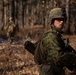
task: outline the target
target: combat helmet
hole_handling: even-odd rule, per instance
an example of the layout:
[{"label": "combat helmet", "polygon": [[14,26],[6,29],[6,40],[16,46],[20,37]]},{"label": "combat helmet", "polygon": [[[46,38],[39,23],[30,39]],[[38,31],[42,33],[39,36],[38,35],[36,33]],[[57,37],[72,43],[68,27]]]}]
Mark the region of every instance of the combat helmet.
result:
[{"label": "combat helmet", "polygon": [[55,8],[51,10],[49,14],[49,21],[52,23],[53,20],[57,18],[64,18],[66,21],[66,13],[65,8]]}]

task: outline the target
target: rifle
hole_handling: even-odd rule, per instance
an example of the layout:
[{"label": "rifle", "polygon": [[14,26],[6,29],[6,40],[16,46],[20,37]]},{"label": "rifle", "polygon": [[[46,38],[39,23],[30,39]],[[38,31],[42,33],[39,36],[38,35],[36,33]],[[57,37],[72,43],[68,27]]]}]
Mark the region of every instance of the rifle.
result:
[{"label": "rifle", "polygon": [[76,50],[72,47],[69,45],[65,47],[65,50],[70,52],[74,52],[72,53],[76,54]]},{"label": "rifle", "polygon": [[[31,41],[26,41],[24,44],[24,48],[32,54],[34,55],[34,54],[36,47],[37,43],[41,40],[37,41],[36,43],[29,42]],[[69,45],[68,46],[69,40],[68,39],[64,39],[65,44],[66,46],[65,45],[65,50],[63,51],[67,51],[74,52],[76,55],[76,50],[72,47]]]},{"label": "rifle", "polygon": [[32,54],[34,55],[35,50],[36,48],[35,44],[29,41],[26,41],[24,44],[24,48]]},{"label": "rifle", "polygon": [[69,45],[69,39],[67,38],[65,39],[63,39],[65,44],[65,49],[63,49],[67,51],[74,52],[76,55],[76,50],[72,47]]}]

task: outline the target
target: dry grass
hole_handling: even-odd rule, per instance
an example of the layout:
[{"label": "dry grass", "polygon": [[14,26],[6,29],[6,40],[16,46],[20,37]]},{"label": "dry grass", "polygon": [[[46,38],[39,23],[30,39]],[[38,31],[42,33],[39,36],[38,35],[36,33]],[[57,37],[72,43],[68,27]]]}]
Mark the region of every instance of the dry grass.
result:
[{"label": "dry grass", "polygon": [[37,66],[34,62],[33,57],[33,55],[32,55],[24,49],[23,44],[22,42],[18,43],[11,44],[7,43],[1,43],[0,46],[0,75],[38,75]]},{"label": "dry grass", "polygon": [[[45,29],[43,27],[39,28],[37,27],[33,29],[31,27],[30,30],[27,28],[23,30],[21,28],[21,32],[20,33],[18,32],[16,36],[21,39],[19,42],[15,42],[12,44],[7,43],[9,42],[1,43],[0,44],[0,75],[39,75],[38,70],[38,66],[35,64],[33,55],[29,53],[29,52],[25,50],[23,45],[25,41],[29,38],[29,39],[34,41],[38,40],[38,39],[43,33]],[[70,36],[72,35],[65,35],[63,36],[69,38],[70,42],[70,45],[74,48],[76,49],[76,45],[75,47],[76,43],[76,36],[74,35]],[[76,74],[71,74],[72,72],[68,70],[69,71],[66,71],[67,74],[65,75],[74,75]]]}]

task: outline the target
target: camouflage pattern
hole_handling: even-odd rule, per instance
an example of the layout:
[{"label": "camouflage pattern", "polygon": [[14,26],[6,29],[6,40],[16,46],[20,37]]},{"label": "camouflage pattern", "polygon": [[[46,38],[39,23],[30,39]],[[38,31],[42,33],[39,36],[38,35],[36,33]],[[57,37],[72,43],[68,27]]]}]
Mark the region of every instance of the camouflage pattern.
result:
[{"label": "camouflage pattern", "polygon": [[41,41],[39,41],[39,43],[37,45],[35,52],[34,58],[36,63],[40,65],[39,67],[40,73],[40,75],[65,75],[65,69],[62,68],[66,67],[68,68],[71,69],[70,66],[71,65],[72,65],[76,63],[75,54],[74,52],[67,50],[66,51],[66,46],[63,40],[63,38],[60,33],[55,30],[54,31],[54,26],[53,29],[53,30],[46,33],[41,37]]},{"label": "camouflage pattern", "polygon": [[[73,69],[74,65],[75,63],[76,65],[76,59],[74,58],[76,58],[75,54],[72,50],[70,51],[68,47],[69,46],[67,43],[67,47],[65,41],[64,43],[64,38],[62,36],[60,31],[58,31],[54,25],[51,25],[51,29],[47,32],[42,35],[42,36],[39,40],[37,44],[37,46],[35,50],[34,58],[35,62],[39,65],[39,71],[40,75],[65,75],[65,67],[66,67],[71,70]],[[63,18],[61,17],[54,17],[57,18]],[[60,8],[58,8],[60,9],[56,8],[61,11]],[[54,14],[53,12],[52,14]]]},{"label": "camouflage pattern", "polygon": [[[39,42],[35,51],[35,57],[34,55],[35,61],[36,63],[42,66],[38,67],[40,68],[40,74],[43,75],[62,75],[61,72],[65,73],[64,72],[62,68],[62,66],[58,66],[57,63],[59,59],[61,56],[59,53],[59,51],[63,48],[64,48],[65,45],[61,38],[61,35],[59,39],[59,33],[53,30],[53,32],[50,31],[44,34],[44,36],[42,37],[40,42]],[[57,69],[58,70],[55,69],[56,67]],[[57,73],[54,72],[57,71]],[[44,71],[45,70],[47,71]],[[53,74],[54,73],[56,74]]]},{"label": "camouflage pattern", "polygon": [[11,18],[8,24],[6,29],[7,33],[8,40],[11,44],[13,42],[13,38],[15,34],[14,31],[15,25],[13,21],[12,20]]},{"label": "camouflage pattern", "polygon": [[66,12],[64,8],[63,9],[61,8],[55,8],[51,10],[49,14],[49,20],[51,23],[53,19],[58,18],[65,18],[65,21],[67,17],[66,16]]}]

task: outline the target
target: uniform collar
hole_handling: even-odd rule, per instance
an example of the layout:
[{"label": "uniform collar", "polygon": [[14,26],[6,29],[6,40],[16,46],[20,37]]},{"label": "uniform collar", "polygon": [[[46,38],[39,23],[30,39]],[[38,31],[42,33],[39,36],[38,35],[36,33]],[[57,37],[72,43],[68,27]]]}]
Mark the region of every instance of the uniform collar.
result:
[{"label": "uniform collar", "polygon": [[63,32],[62,30],[60,31],[57,29],[56,28],[54,25],[51,25],[51,29],[53,33],[60,34],[64,33]]}]

